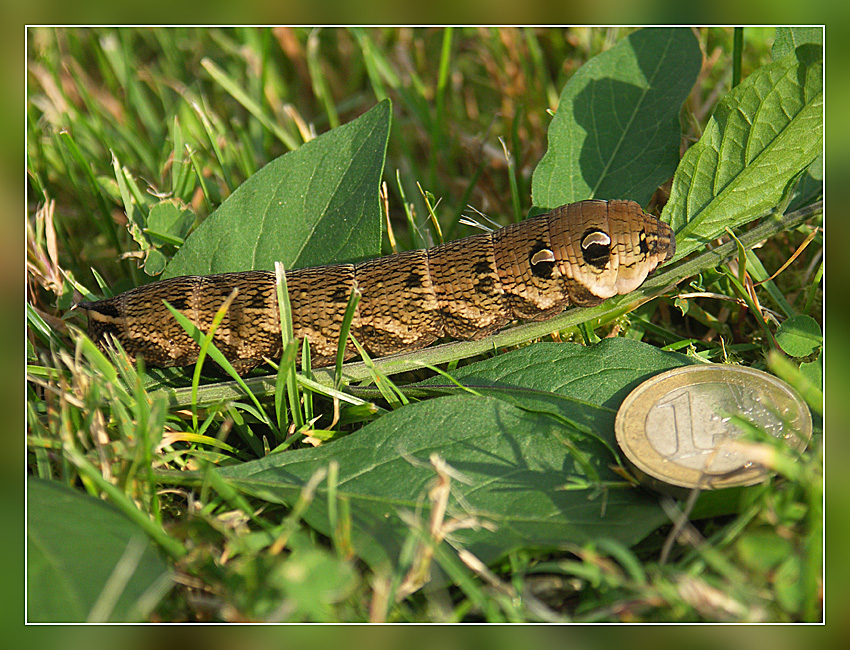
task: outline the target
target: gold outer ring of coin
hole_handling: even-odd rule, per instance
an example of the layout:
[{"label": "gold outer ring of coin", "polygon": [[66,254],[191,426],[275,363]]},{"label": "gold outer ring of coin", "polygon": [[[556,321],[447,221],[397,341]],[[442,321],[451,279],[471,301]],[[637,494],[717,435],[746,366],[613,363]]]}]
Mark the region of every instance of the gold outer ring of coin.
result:
[{"label": "gold outer ring of coin", "polygon": [[695,365],[681,367],[661,373],[643,382],[627,396],[617,413],[615,427],[617,441],[631,468],[644,485],[655,490],[679,496],[692,488],[713,489],[753,485],[767,478],[768,470],[749,455],[754,448],[735,440],[743,434],[731,421],[734,415],[783,440],[794,450],[802,451],[810,441],[812,433],[811,415],[805,403],[788,384],[764,372],[740,366],[718,365]]}]

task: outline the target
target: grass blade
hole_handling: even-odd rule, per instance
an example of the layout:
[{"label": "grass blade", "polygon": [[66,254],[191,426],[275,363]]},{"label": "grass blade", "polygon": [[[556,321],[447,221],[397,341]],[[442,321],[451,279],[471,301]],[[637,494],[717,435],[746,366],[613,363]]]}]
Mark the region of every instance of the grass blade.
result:
[{"label": "grass blade", "polygon": [[244,107],[267,129],[271,132],[291,151],[296,149],[301,145],[278,125],[272,117],[266,114],[260,105],[246,93],[238,83],[232,79],[214,62],[210,58],[205,58],[200,62],[213,79]]},{"label": "grass blade", "polygon": [[[184,315],[172,307],[166,300],[166,306],[181,326],[199,346],[203,346],[208,356],[230,375],[242,390],[252,401],[257,410],[258,416],[264,424],[277,431],[276,427],[266,415],[256,396],[249,390],[242,377],[238,374],[230,363],[211,340],[205,344],[206,335]],[[192,395],[192,404],[196,403],[197,394],[201,389]]]},{"label": "grass blade", "polygon": [[340,331],[333,384],[335,390],[339,390],[342,380],[342,367],[345,355],[345,351],[350,331],[351,324],[355,315],[357,307],[361,297],[361,293],[355,283],[350,294]]},{"label": "grass blade", "polygon": [[296,358],[298,344],[294,337],[291,306],[289,297],[285,271],[282,263],[275,261],[276,287],[280,321],[283,352],[278,370],[275,397],[278,420],[280,422],[282,407],[282,392],[284,385],[287,395],[290,409],[296,430],[301,429],[305,422],[300,404],[298,385],[296,377]]}]

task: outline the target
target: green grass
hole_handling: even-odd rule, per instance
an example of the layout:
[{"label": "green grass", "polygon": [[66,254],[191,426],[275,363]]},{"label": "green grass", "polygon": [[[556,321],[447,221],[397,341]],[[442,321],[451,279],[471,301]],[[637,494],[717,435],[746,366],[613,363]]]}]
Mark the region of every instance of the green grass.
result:
[{"label": "green grass", "polygon": [[[78,333],[83,323],[68,311],[77,298],[123,291],[153,279],[204,220],[248,178],[276,158],[392,99],[392,121],[383,169],[392,234],[400,251],[470,234],[460,222],[470,204],[503,225],[525,217],[539,193],[532,175],[549,147],[550,115],[563,88],[587,60],[623,41],[632,29],[430,29],[33,29],[28,40],[28,474],[107,501],[133,524],[115,533],[86,499],[54,515],[70,528],[83,527],[94,543],[66,548],[49,525],[30,521],[30,540],[42,542],[48,560],[29,569],[68,590],[29,588],[29,618],[56,620],[82,612],[113,620],[196,621],[816,621],[822,618],[822,449],[820,437],[822,254],[817,173],[811,172],[759,213],[731,219],[727,204],[695,180],[689,194],[710,206],[692,220],[677,198],[692,177],[653,184],[644,203],[694,235],[681,243],[692,256],[664,272],[643,293],[485,342],[426,351],[401,366],[374,361],[329,372],[305,367],[296,377],[293,354],[284,357],[278,377],[258,374],[245,380],[254,400],[223,378],[137,368],[118,350],[105,355]],[[574,379],[592,378],[592,354],[611,366],[613,349],[635,350],[634,377],[665,368],[655,348],[680,351],[677,363],[730,362],[770,370],[799,388],[814,410],[817,436],[801,458],[779,451],[772,480],[720,503],[661,501],[632,487],[617,465],[608,437],[593,425],[612,417],[610,406],[588,403],[581,411],[568,404],[580,396],[541,386],[531,371],[550,347],[533,345],[554,330],[576,342],[620,335],[576,356]],[[696,35],[706,60],[679,116],[683,151],[697,142],[740,69],[742,83],[772,61],[773,29],[745,29],[740,54],[732,29],[700,28]],[[428,376],[429,364],[461,374],[469,359],[488,358],[528,380],[528,396],[459,394],[439,398],[404,386]],[[75,590],[69,563],[102,563],[120,557],[100,589]],[[548,516],[547,525],[534,529],[512,511],[497,519],[512,495],[526,504],[529,518]],[[133,559],[132,531],[138,531],[161,561]],[[594,535],[595,521],[576,514],[588,503],[615,523]],[[749,222],[778,205],[786,220],[753,229]],[[493,458],[468,455],[477,438],[463,438],[463,419]],[[766,235],[765,244],[741,256],[726,227],[749,249]],[[614,396],[632,379],[622,378],[599,387]],[[724,235],[724,253],[707,253],[706,242]],[[513,481],[488,481],[484,461]],[[785,271],[768,279],[806,241],[808,245]],[[166,594],[159,581],[164,562],[174,583]],[[746,168],[751,185],[762,178]],[[380,251],[394,250],[385,236]]]}]

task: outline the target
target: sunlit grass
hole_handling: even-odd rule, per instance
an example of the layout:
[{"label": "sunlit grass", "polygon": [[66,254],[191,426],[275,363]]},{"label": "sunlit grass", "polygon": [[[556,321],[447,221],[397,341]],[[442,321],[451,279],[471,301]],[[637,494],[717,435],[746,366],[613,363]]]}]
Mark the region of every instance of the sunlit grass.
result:
[{"label": "sunlit grass", "polygon": [[[155,611],[158,620],[419,621],[819,621],[822,610],[822,454],[819,447],[795,461],[796,474],[779,476],[748,494],[735,516],[685,522],[668,541],[669,528],[631,549],[603,542],[557,554],[515,552],[489,569],[438,542],[444,522],[410,521],[410,542],[398,565],[375,575],[353,556],[347,501],[333,498],[334,535],[322,538],[301,520],[321,478],[334,485],[334,475],[313,478],[291,510],[246,496],[207,469],[259,458],[287,447],[287,427],[305,434],[303,445],[346,435],[387,411],[357,397],[343,403],[332,390],[310,384],[309,369],[295,386],[290,358],[276,404],[226,399],[184,408],[146,391],[152,371],[134,366],[119,349],[106,356],[78,335],[71,307],[78,296],[122,291],[151,279],[145,274],[173,254],[181,238],[143,229],[152,206],[167,196],[197,225],[251,174],[271,160],[391,97],[395,108],[385,171],[390,221],[400,250],[439,241],[432,212],[446,241],[468,233],[458,222],[470,205],[504,224],[522,217],[529,210],[531,173],[546,149],[549,115],[565,82],[583,63],[627,34],[626,28],[276,29],[32,29],[28,37],[28,471],[106,498],[145,530],[173,563],[177,585]],[[715,271],[692,279],[687,291],[721,297],[677,302],[652,302],[607,328],[707,358],[764,367],[769,324],[748,318],[734,278]],[[787,316],[791,310],[821,318],[822,232],[803,226],[774,238],[747,261],[762,303]],[[707,62],[682,115],[685,146],[697,140],[716,102],[728,91],[732,75],[732,30],[719,28],[699,29],[699,40]],[[745,31],[743,75],[769,61],[772,30]],[[423,592],[417,581],[429,566],[439,566],[451,584]],[[777,270],[810,235],[811,242],[794,265],[771,281],[767,270]],[[441,489],[428,496],[435,504],[452,490],[446,470],[434,467]],[[386,395],[390,405],[401,404],[394,384]],[[290,407],[303,392],[305,412]],[[652,200],[660,213],[664,190]],[[671,520],[683,515],[671,501]]]}]

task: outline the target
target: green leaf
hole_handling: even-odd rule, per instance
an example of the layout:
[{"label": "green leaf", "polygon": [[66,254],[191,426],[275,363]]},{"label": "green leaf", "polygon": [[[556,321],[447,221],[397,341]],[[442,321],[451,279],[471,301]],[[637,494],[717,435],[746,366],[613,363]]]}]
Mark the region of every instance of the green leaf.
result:
[{"label": "green leaf", "polygon": [[[357,555],[374,566],[389,559],[395,562],[409,530],[400,513],[428,510],[427,489],[435,475],[429,464],[430,454],[437,454],[459,473],[460,479],[452,482],[453,497],[448,516],[472,516],[496,524],[496,532],[484,529],[456,531],[452,538],[488,563],[517,548],[557,548],[605,537],[629,545],[637,542],[666,520],[655,498],[629,486],[611,468],[617,464],[613,422],[618,405],[632,387],[653,373],[692,362],[683,355],[659,351],[651,346],[626,339],[607,339],[591,349],[572,344],[538,344],[468,366],[454,373],[459,380],[489,394],[482,396],[466,394],[435,398],[391,412],[352,435],[319,448],[297,450],[222,470],[222,475],[256,497],[292,505],[309,479],[332,460],[340,462],[337,495],[348,502],[352,517],[352,541]],[[304,519],[322,534],[331,535],[327,487],[321,487]],[[448,383],[439,377],[416,386],[433,388]]]},{"label": "green leaf", "polygon": [[164,254],[155,248],[149,249],[145,260],[144,269],[145,273],[151,276],[156,276],[162,273],[167,263],[167,260]]},{"label": "green leaf", "polygon": [[800,373],[819,391],[823,391],[823,352],[821,351],[815,360],[811,362],[805,362],[800,365]]},{"label": "green leaf", "polygon": [[819,46],[823,43],[823,27],[778,27],[776,30],[776,36],[771,51],[772,58],[776,60],[793,53],[798,46],[805,44],[815,44]]},{"label": "green leaf", "polygon": [[268,164],[240,185],[231,196],[192,233],[167,267],[163,277],[257,269],[272,270],[275,261],[280,261],[289,269],[375,257],[380,253],[381,225],[378,190],[383,167],[390,122],[390,102],[386,100],[354,121],[324,134]]},{"label": "green leaf", "polygon": [[170,199],[156,204],[151,207],[147,218],[147,234],[164,242],[180,244],[186,236],[194,221],[195,216],[191,209],[176,200]]},{"label": "green leaf", "polygon": [[788,192],[788,186],[821,153],[823,122],[822,58],[820,50],[812,45],[798,48],[795,56],[785,58],[756,70],[721,101],[699,141],[685,153],[674,177],[670,197],[661,217],[672,225],[677,237],[677,259],[705,245],[724,232],[725,227],[738,227],[773,210]]},{"label": "green leaf", "polygon": [[[571,343],[538,343],[505,353],[455,370],[451,376],[462,385],[532,412],[552,414],[580,431],[596,436],[611,450],[617,449],[614,434],[614,419],[617,408],[634,387],[658,372],[699,362],[682,354],[658,350],[653,346],[629,339],[613,338],[588,347]],[[457,389],[440,376],[404,388],[424,388],[452,391]]]},{"label": "green leaf", "polygon": [[170,572],[142,530],[107,503],[80,493],[58,483],[29,477],[27,481],[27,614],[29,622],[144,621],[171,585]]},{"label": "green leaf", "polygon": [[679,112],[695,81],[701,65],[701,56],[696,37],[689,28],[650,28],[637,31],[589,61],[576,72],[562,91],[558,108],[549,130],[547,152],[535,170],[532,181],[532,197],[535,206],[547,208],[594,197],[607,199],[628,198],[645,205],[657,187],[672,176],[678,163],[681,132]]},{"label": "green leaf", "polygon": [[784,560],[795,552],[794,546],[792,542],[776,535],[775,530],[756,529],[743,535],[735,544],[736,553],[745,565],[760,574],[766,573],[775,569]]},{"label": "green leaf", "polygon": [[316,543],[315,536],[299,528],[288,536],[286,545],[287,553],[274,554],[261,552],[268,544],[268,533],[251,533],[232,540],[233,547],[243,550],[245,562],[236,561],[230,565],[227,580],[229,602],[244,616],[252,620],[283,622],[333,622],[339,619],[338,609],[333,607],[350,596],[358,584],[357,574],[352,561],[338,557]]},{"label": "green leaf", "polygon": [[787,210],[796,210],[810,203],[823,195],[823,155],[819,154],[809,167],[796,186],[792,197]]},{"label": "green leaf", "polygon": [[823,344],[823,337],[819,325],[812,317],[805,315],[795,315],[782,322],[776,331],[776,340],[782,350],[791,357],[805,357],[814,353]]},{"label": "green leaf", "polygon": [[[450,374],[462,384],[479,389],[497,386],[539,390],[558,394],[572,399],[612,410],[617,408],[631,389],[647,378],[661,371],[699,362],[683,354],[663,351],[641,342],[623,338],[610,338],[589,347],[572,343],[553,343],[541,342],[515,350],[457,369]],[[413,386],[432,386],[446,383],[442,377],[434,377]]]},{"label": "green leaf", "polygon": [[779,605],[787,611],[798,612],[805,601],[806,596],[805,589],[805,583],[803,579],[803,561],[800,554],[796,553],[788,554],[775,573],[775,585],[776,599]]},{"label": "green leaf", "polygon": [[[633,545],[667,520],[654,499],[627,485],[610,467],[614,460],[598,440],[571,431],[553,417],[524,411],[495,398],[458,395],[427,400],[393,411],[352,435],[318,448],[301,449],[220,470],[222,475],[249,493],[265,500],[293,505],[310,476],[336,458],[340,466],[336,493],[350,505],[352,545],[357,555],[375,568],[389,560],[395,564],[410,529],[401,517],[418,512],[425,524],[430,510],[427,493],[436,475],[428,462],[432,453],[440,456],[462,477],[453,481],[447,518],[473,517],[497,526],[495,533],[482,528],[458,530],[451,534],[455,544],[471,551],[484,562],[491,562],[512,550],[523,548],[555,549],[605,536]],[[327,485],[322,483],[303,519],[320,533],[331,536]],[[577,447],[590,460],[600,483],[589,485],[585,467],[576,458],[571,447]]]},{"label": "green leaf", "polygon": [[[289,616],[291,621],[304,621],[327,622],[333,619],[333,604],[341,601],[353,592],[357,584],[357,576],[352,564],[332,555],[321,547],[315,547],[299,549],[268,576],[268,580],[277,587],[290,601],[295,611]],[[279,601],[274,605],[279,608]]]}]

